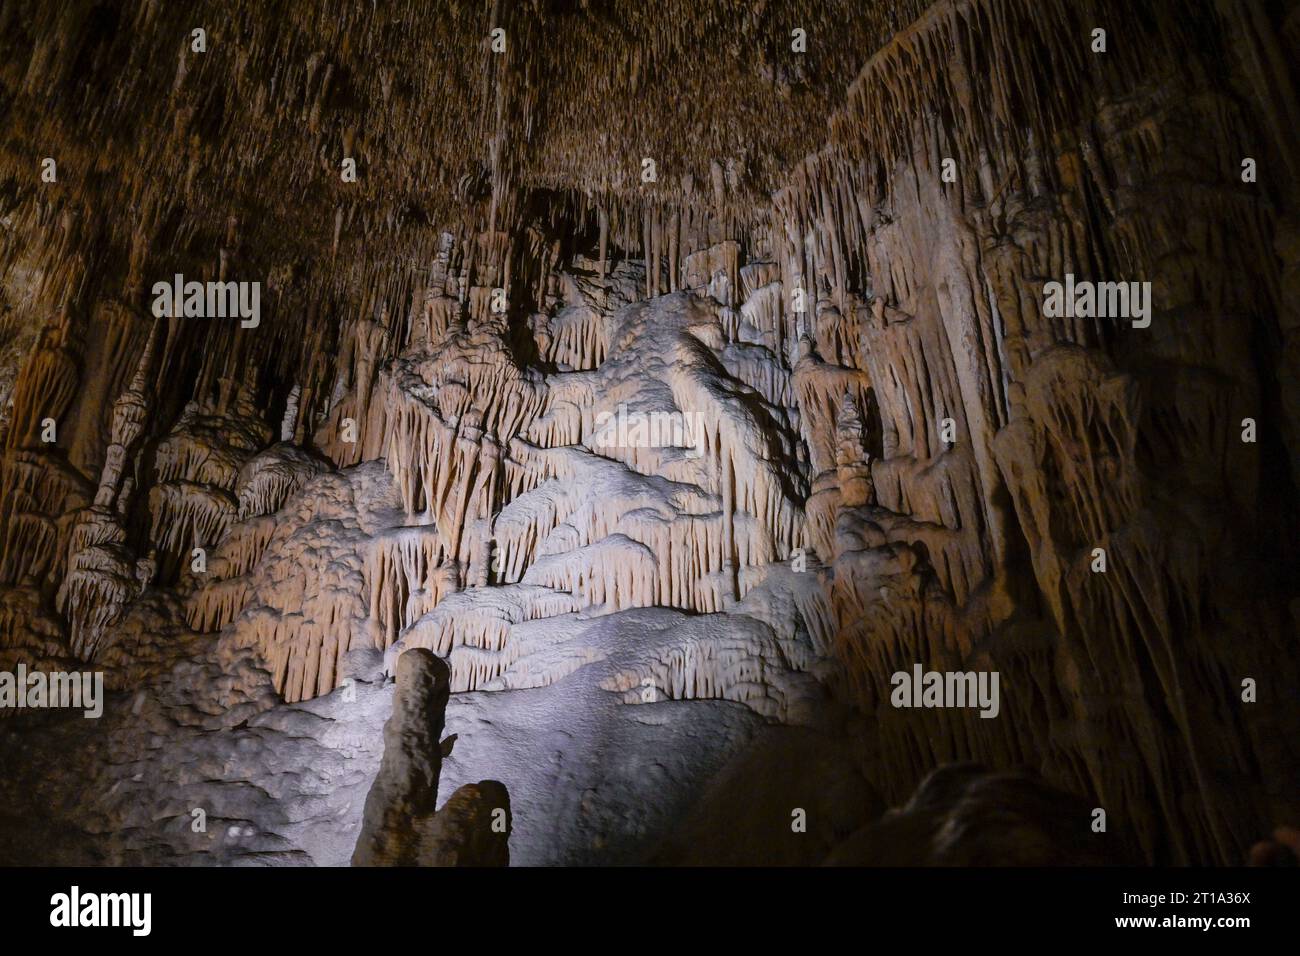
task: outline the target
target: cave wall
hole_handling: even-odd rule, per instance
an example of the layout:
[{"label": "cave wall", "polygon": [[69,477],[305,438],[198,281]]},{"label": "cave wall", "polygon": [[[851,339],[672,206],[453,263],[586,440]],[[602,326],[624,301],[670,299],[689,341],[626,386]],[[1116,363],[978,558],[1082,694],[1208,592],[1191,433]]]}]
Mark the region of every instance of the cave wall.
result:
[{"label": "cave wall", "polygon": [[[1288,95],[1258,113],[1236,96],[1222,64],[1258,38],[1257,10],[1234,10],[1221,23],[1222,60],[1159,55],[1162,44],[1211,25],[1160,10],[1107,19],[1114,57],[1104,61],[1070,41],[1103,18],[1092,9],[973,7],[936,10],[869,62],[833,127],[847,151],[857,142],[880,152],[879,166],[853,164],[832,148],[800,169],[789,208],[810,210],[788,228],[821,290],[816,350],[865,375],[880,413],[880,449],[872,457],[873,508],[833,490],[844,474],[831,466],[808,508],[822,554],[833,554],[838,638],[878,718],[885,765],[920,767],[937,760],[1004,754],[1041,762],[1052,778],[1126,808],[1150,854],[1181,860],[1232,857],[1243,819],[1284,813],[1295,760],[1281,740],[1280,712],[1241,705],[1241,681],[1260,673],[1276,673],[1280,706],[1292,677],[1286,647],[1295,630],[1287,609],[1295,513],[1288,448],[1294,380],[1283,356],[1282,263],[1271,251],[1288,203],[1290,159],[1277,155],[1281,176],[1268,191],[1241,182],[1241,159],[1267,148],[1295,103]],[[889,674],[911,660],[987,663],[1025,693],[1007,696],[1013,719],[986,722],[952,710],[925,711],[922,719],[889,706]],[[1153,282],[1151,323],[1044,317],[1044,283],[1067,275]],[[1243,441],[1244,419],[1272,422],[1254,444]],[[1046,104],[1037,122],[1016,121],[1030,102]],[[952,417],[957,439],[943,442],[940,420]],[[1265,767],[1277,789],[1248,782]],[[947,158],[955,158],[956,183],[941,180]],[[1161,819],[1181,821],[1158,843]],[[1106,570],[1097,574],[1094,548],[1105,549]],[[1026,71],[1025,63],[1052,64],[1051,72]]]}]

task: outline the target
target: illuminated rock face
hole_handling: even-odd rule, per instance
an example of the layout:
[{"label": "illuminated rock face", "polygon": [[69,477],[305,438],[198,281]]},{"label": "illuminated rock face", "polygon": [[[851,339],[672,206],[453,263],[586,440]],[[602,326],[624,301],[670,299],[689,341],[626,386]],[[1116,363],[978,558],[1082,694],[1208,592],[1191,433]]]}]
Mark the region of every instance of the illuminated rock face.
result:
[{"label": "illuminated rock face", "polygon": [[[1205,3],[1213,37],[1162,11],[1141,18],[1125,4],[985,0],[855,16],[831,2],[791,10],[810,26],[851,20],[823,57],[734,73],[672,19],[707,16],[672,4],[628,17],[609,90],[578,91],[541,39],[564,28],[576,59],[612,24],[583,14],[506,25],[519,49],[488,65],[500,102],[430,93],[407,57],[479,29],[464,10],[429,25],[350,18],[325,38],[233,5],[249,29],[144,81],[126,139],[166,129],[175,149],[131,152],[143,203],[87,176],[69,151],[58,191],[26,192],[3,215],[0,280],[4,453],[0,466],[0,669],[103,670],[113,693],[100,720],[31,711],[0,722],[0,862],[432,863],[845,862],[1099,861],[1237,862],[1255,837],[1299,815],[1295,643],[1297,593],[1296,180],[1287,134],[1298,118],[1285,53],[1300,31]],[[15,136],[51,151],[99,113],[36,110],[36,88],[125,44],[120,63],[149,60],[97,14],[50,24],[5,11],[18,36],[38,40],[4,79]],[[151,315],[147,289],[177,275],[262,283],[260,322]],[[941,674],[998,674],[996,708],[897,691],[914,667]],[[664,133],[657,181],[645,181],[620,103]],[[1024,843],[964,834],[1002,801],[1018,803]],[[323,182],[305,157],[360,154],[361,180]],[[189,34],[144,3],[133,28],[144,37]],[[296,38],[285,84],[263,84],[284,38]],[[933,830],[954,838],[929,856],[899,849]],[[737,13],[726,29],[760,47],[761,22]],[[716,111],[704,126],[669,116],[672,101]],[[908,799],[936,766],[973,759],[993,772],[943,771]],[[219,69],[235,61],[244,92],[227,103]],[[1095,24],[1107,24],[1109,53],[1090,49]],[[32,176],[5,147],[6,176]],[[803,115],[818,90],[826,126]],[[216,147],[216,116],[239,147]]]},{"label": "illuminated rock face", "polygon": [[380,769],[367,797],[358,844],[351,860],[354,866],[480,866],[508,864],[509,796],[500,782],[486,781],[460,788],[440,811],[436,806],[444,743],[439,739],[450,691],[447,664],[425,649],[403,655],[397,667],[393,711],[384,731],[385,747]]}]

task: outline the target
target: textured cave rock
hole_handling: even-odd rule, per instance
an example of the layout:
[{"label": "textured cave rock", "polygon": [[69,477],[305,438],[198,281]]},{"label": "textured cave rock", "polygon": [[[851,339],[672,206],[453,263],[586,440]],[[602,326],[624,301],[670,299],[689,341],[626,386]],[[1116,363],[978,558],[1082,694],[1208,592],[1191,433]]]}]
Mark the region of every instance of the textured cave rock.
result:
[{"label": "textured cave rock", "polygon": [[[1300,817],[1300,554],[1300,243],[1295,146],[1300,9],[1295,3],[992,0],[450,5],[437,14],[398,4],[0,2],[0,489],[0,670],[101,671],[110,692],[100,719],[60,710],[0,712],[0,862],[160,864],[1241,863],[1254,840]],[[919,664],[933,671],[997,671],[1001,710],[893,707],[890,678]],[[151,288],[174,277],[260,282],[261,320],[155,316]],[[1046,315],[1044,287],[1065,278],[1152,283],[1150,323]],[[508,842],[490,828],[495,808],[509,809]]]},{"label": "textured cave rock", "polygon": [[1078,797],[1058,791],[1024,771],[995,773],[973,764],[949,764],[928,775],[904,806],[893,810],[837,845],[825,860],[830,866],[1077,866],[1132,865],[1135,861],[1126,846],[1100,843],[1071,823],[1090,809]]},{"label": "textured cave rock", "polygon": [[392,714],[384,730],[384,757],[366,800],[357,847],[351,860],[354,866],[393,866],[504,865],[508,862],[509,796],[502,784],[491,780],[459,788],[440,811],[436,804],[444,743],[439,739],[450,692],[448,665],[428,650],[416,648],[399,657]]}]

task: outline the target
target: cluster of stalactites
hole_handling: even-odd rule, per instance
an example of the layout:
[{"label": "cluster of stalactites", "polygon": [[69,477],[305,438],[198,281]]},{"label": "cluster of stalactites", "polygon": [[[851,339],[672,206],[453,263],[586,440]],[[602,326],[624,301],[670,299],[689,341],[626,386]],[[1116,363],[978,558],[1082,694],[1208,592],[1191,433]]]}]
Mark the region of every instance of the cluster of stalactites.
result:
[{"label": "cluster of stalactites", "polygon": [[107,451],[93,505],[78,512],[69,543],[67,569],[57,595],[57,607],[68,623],[69,645],[73,655],[84,660],[93,659],[107,630],[120,619],[128,604],[150,584],[156,567],[153,554],[137,561],[129,550],[124,522],[134,485],[133,460],[150,411],[148,383],[161,325],[156,323],[130,382],[113,407]]}]

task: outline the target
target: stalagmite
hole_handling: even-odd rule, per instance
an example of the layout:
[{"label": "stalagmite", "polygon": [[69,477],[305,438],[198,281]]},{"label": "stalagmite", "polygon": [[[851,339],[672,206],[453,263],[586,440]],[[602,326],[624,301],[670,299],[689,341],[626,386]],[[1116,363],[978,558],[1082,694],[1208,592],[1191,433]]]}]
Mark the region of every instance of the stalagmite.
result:
[{"label": "stalagmite", "polygon": [[354,866],[464,866],[507,865],[509,824],[497,831],[492,827],[494,810],[508,815],[509,799],[504,787],[492,780],[459,790],[440,811],[435,807],[441,766],[441,733],[449,692],[446,665],[426,650],[416,649],[403,655],[398,666],[394,711],[384,729],[384,756],[377,776],[367,797],[361,832],[351,861]]}]

